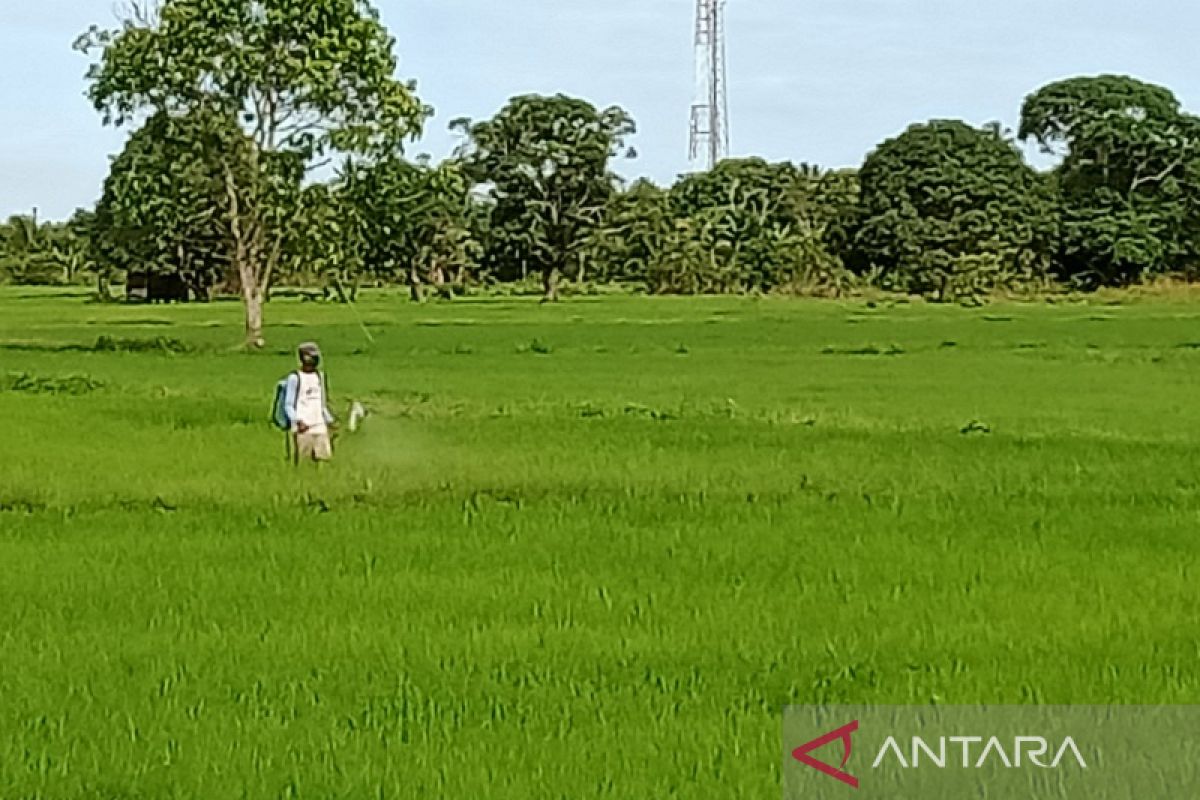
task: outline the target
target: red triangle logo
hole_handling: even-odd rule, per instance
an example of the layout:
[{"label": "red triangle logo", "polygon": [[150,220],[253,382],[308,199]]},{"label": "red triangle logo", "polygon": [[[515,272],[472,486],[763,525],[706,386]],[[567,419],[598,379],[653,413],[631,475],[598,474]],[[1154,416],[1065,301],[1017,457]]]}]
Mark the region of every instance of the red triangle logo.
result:
[{"label": "red triangle logo", "polygon": [[[794,750],[792,754],[796,760],[855,789],[859,789],[859,780],[843,770],[851,757],[852,749],[852,736],[859,728],[858,720],[811,741]],[[843,746],[843,757],[838,768],[812,757],[811,753],[839,740]]]}]

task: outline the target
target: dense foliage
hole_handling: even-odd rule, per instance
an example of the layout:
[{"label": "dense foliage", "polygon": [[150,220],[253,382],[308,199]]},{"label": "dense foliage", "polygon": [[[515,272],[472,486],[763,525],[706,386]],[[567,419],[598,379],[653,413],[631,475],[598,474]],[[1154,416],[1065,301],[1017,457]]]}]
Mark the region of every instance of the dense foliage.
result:
[{"label": "dense foliage", "polygon": [[223,163],[238,156],[247,169],[251,164],[248,143],[229,116],[210,108],[202,108],[179,117],[160,111],[130,138],[121,154],[114,160],[98,206],[92,235],[98,267],[108,271],[178,273],[198,299],[207,299],[218,280],[232,268],[233,237],[229,223],[230,199],[226,191]]},{"label": "dense foliage", "polygon": [[402,149],[432,111],[418,102],[413,84],[397,81],[394,43],[368,0],[165,0],[138,5],[118,31],[91,30],[81,38],[80,49],[100,55],[90,73],[92,101],[108,123],[137,127],[116,159],[95,212],[81,212],[69,223],[46,225],[27,215],[0,225],[0,282],[63,283],[94,274],[100,298],[110,298],[109,284],[132,272],[175,276],[202,300],[215,291],[239,292],[246,306],[247,341],[261,342],[262,305],[273,283],[320,284],[328,297],[352,303],[361,284],[409,286],[413,300],[452,296],[482,285],[514,284],[556,300],[564,276],[578,285],[609,283],[652,293],[843,292],[868,285],[948,301],[977,300],[997,291],[1123,285],[1163,273],[1192,273],[1200,261],[1200,118],[1189,115],[1170,90],[1121,76],[1073,78],[1048,85],[1026,98],[1018,137],[1056,156],[1056,167],[1040,174],[1027,164],[1011,133],[947,119],[919,124],[880,145],[859,169],[834,171],[755,158],[732,159],[663,187],[642,179],[626,186],[614,173],[614,160],[636,155],[628,143],[636,128],[626,111],[563,95],[514,97],[490,119],[451,122],[463,141],[451,159],[405,158]]},{"label": "dense foliage", "polygon": [[996,288],[1036,282],[1047,274],[1057,233],[1056,206],[1049,182],[1026,165],[1019,152],[996,127],[980,130],[956,121],[936,121],[912,127],[896,139],[887,141],[868,157],[860,174],[861,198],[856,219],[851,223],[853,260],[860,270],[875,270],[893,288],[941,299],[967,298]]},{"label": "dense foliage", "polygon": [[446,293],[467,282],[467,273],[480,261],[481,247],[479,240],[480,222],[486,211],[472,194],[473,184],[461,163],[452,161],[436,166],[390,158],[349,168],[338,182],[346,203],[345,217],[361,247],[363,273],[375,281],[408,283],[414,300],[423,300],[426,285]]},{"label": "dense foliage", "polygon": [[36,211],[27,215],[15,215],[0,223],[0,284],[35,285],[64,285],[78,283],[93,267],[90,245],[90,234],[94,215],[91,211],[78,210],[67,222],[47,222],[40,220]]},{"label": "dense foliage", "polygon": [[481,122],[458,120],[452,125],[467,137],[458,154],[474,182],[487,187],[492,211],[485,257],[496,274],[512,277],[514,268],[533,271],[542,277],[544,300],[556,300],[559,275],[582,270],[587,237],[600,225],[618,179],[608,170],[611,158],[634,155],[624,142],[636,129],[626,112],[616,107],[600,110],[584,100],[562,96],[546,97],[529,95],[515,98],[492,119]]},{"label": "dense foliage", "polygon": [[226,195],[220,211],[231,244],[226,255],[233,267],[245,307],[246,340],[250,345],[262,346],[262,306],[291,234],[302,221],[304,178],[334,154],[379,156],[399,152],[405,140],[419,132],[429,111],[416,98],[413,85],[398,81],[394,41],[380,21],[378,11],[366,0],[164,0],[156,13],[132,16],[118,31],[92,30],[81,39],[80,48],[100,55],[90,72],[90,99],[109,125],[132,125],[147,114],[194,119],[201,116],[229,121],[239,142],[226,137],[229,147],[207,147],[214,126],[203,124],[205,143],[195,143],[206,170],[211,167]]},{"label": "dense foliage", "polygon": [[1057,263],[1060,274],[1084,286],[1121,285],[1151,274],[1192,270],[1200,255],[1200,228],[1196,227],[1200,204],[1200,118],[1182,112],[1179,102],[1169,90],[1121,76],[1070,79],[1047,86],[1027,99],[1022,114],[1021,137],[1037,141],[1044,148],[1063,157],[1056,174],[1064,223]]}]

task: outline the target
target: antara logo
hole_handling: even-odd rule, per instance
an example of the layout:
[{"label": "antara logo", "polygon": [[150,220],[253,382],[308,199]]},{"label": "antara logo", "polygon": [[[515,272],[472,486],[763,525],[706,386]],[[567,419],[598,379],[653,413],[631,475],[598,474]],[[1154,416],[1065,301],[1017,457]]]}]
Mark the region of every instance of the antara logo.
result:
[{"label": "antara logo", "polygon": [[[1072,737],[1066,737],[1054,751],[1047,764],[1047,757],[1052,751],[1051,743],[1042,736],[1015,736],[1011,748],[1006,748],[1007,740],[1003,741],[998,737],[964,736],[938,737],[936,747],[920,737],[912,737],[908,761],[895,737],[888,736],[871,767],[878,768],[890,757],[904,769],[921,767],[923,758],[937,768],[946,769],[948,764],[956,765],[960,763],[963,769],[980,769],[995,761],[1010,769],[1032,765],[1044,769],[1057,769],[1069,754],[1082,769],[1088,769],[1087,764]],[[949,756],[956,752],[961,754],[961,759],[955,758],[952,762]],[[972,752],[978,752],[977,759]]]},{"label": "antara logo", "polygon": [[[859,730],[859,721],[855,720],[849,724],[805,744],[793,751],[793,757],[802,763],[856,789],[859,789],[859,780],[843,770],[851,757],[853,744],[852,735]],[[812,752],[838,740],[842,741],[843,753],[840,768],[836,768],[810,756]]]},{"label": "antara logo", "polygon": [[[926,765],[940,769],[961,765],[965,769],[981,769],[990,764],[999,764],[1006,768],[1035,767],[1045,769],[1056,769],[1066,760],[1072,760],[1082,769],[1089,768],[1072,737],[1068,736],[1055,748],[1047,738],[1036,736],[1015,736],[1010,747],[1005,746],[1008,741],[996,736],[955,736],[927,739],[913,735],[907,749],[903,749],[896,737],[888,735],[870,767],[876,770],[890,761],[905,769],[914,769]],[[857,790],[860,785],[859,779],[846,771],[853,749],[853,736],[859,729],[860,724],[857,720],[804,744],[791,753],[794,759]],[[842,758],[838,767],[815,758],[812,753],[837,741],[841,742]]]}]

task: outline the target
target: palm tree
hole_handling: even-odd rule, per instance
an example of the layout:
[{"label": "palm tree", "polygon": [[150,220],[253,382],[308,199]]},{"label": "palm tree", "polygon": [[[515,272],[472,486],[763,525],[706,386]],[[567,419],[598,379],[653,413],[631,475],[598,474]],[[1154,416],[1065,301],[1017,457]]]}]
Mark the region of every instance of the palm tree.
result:
[{"label": "palm tree", "polygon": [[62,263],[55,248],[53,226],[40,224],[35,211],[32,215],[18,215],[10,217],[6,224],[0,225],[0,274],[5,274],[13,283],[26,284],[56,283],[62,279]]}]

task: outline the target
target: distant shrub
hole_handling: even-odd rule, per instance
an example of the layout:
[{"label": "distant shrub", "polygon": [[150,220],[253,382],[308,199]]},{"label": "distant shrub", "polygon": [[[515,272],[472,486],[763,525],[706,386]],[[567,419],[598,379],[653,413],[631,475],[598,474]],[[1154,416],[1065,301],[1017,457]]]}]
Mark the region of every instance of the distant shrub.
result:
[{"label": "distant shrub", "polygon": [[45,394],[78,396],[87,394],[102,388],[104,384],[88,375],[72,375],[60,377],[47,377],[22,372],[20,373],[8,373],[0,382],[0,391],[19,392],[33,394]]},{"label": "distant shrub", "polygon": [[192,352],[195,347],[176,338],[161,336],[147,339],[127,338],[121,338],[104,335],[98,338],[92,350],[96,352],[127,352],[140,353],[153,352],[177,354]]},{"label": "distant shrub", "polygon": [[857,356],[897,356],[905,354],[905,350],[896,344],[892,344],[885,347],[876,345],[867,345],[859,347],[843,348],[828,346],[822,350],[822,355]]},{"label": "distant shrub", "polygon": [[539,339],[536,338],[527,344],[518,345],[517,350],[518,353],[531,353],[541,355],[551,355],[554,351],[553,346]]}]

